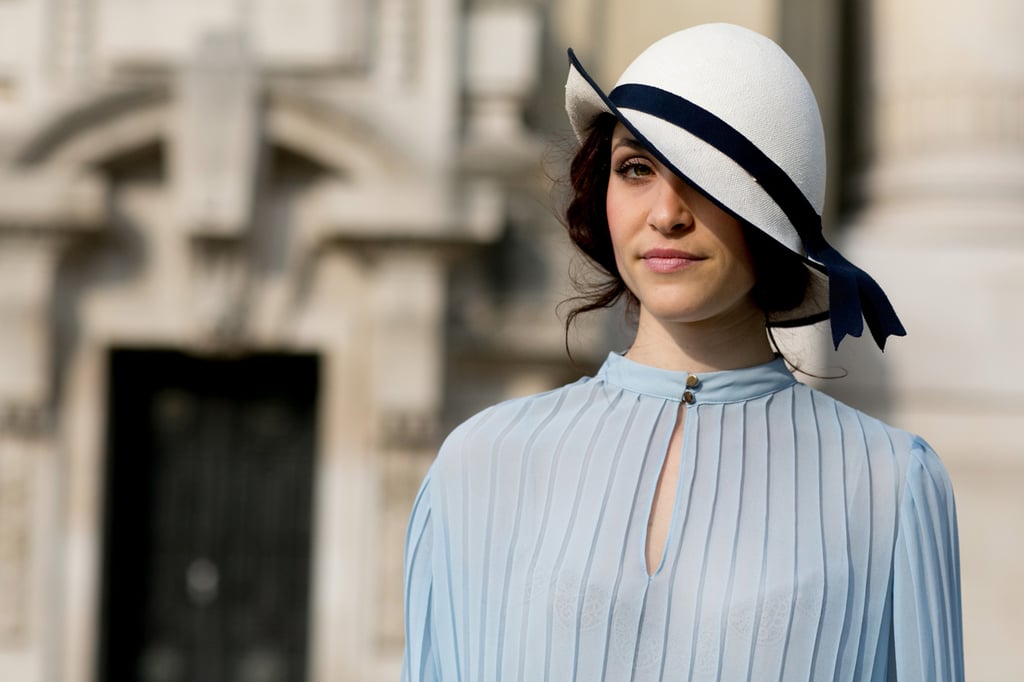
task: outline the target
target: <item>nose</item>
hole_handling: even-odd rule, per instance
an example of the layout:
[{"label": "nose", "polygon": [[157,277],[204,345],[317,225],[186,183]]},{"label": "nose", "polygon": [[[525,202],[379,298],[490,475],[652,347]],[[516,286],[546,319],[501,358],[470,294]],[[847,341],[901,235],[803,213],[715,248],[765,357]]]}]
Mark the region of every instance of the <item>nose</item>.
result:
[{"label": "nose", "polygon": [[682,195],[673,182],[666,178],[659,177],[657,187],[652,199],[647,218],[648,225],[663,234],[668,234],[684,230],[693,225],[694,217]]}]

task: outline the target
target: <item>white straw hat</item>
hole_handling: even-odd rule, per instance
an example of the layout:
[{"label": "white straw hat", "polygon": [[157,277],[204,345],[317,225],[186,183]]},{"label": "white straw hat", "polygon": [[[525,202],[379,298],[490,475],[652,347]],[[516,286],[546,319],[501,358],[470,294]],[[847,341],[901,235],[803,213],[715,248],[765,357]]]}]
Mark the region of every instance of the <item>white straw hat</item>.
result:
[{"label": "white straw hat", "polygon": [[799,326],[831,318],[833,344],[837,347],[845,335],[861,336],[865,318],[876,342],[883,349],[887,336],[906,334],[884,292],[871,277],[845,259],[825,241],[820,226],[825,194],[826,160],[823,127],[814,94],[799,68],[777,44],[756,32],[731,24],[707,24],[674,33],[652,44],[629,65],[609,94],[605,95],[569,49],[570,68],[566,88],[566,107],[575,135],[583,141],[599,113],[612,113],[665,165],[737,219],[760,230],[804,259],[811,276],[807,296],[794,310],[772,314],[772,326]]}]

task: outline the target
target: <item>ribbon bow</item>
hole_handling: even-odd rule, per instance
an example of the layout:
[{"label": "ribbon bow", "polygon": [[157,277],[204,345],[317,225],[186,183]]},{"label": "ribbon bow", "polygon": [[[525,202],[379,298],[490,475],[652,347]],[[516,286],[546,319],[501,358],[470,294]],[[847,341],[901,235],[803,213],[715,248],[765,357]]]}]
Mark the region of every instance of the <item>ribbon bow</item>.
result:
[{"label": "ribbon bow", "polygon": [[809,257],[825,266],[829,280],[829,312],[832,340],[836,350],[846,335],[857,337],[862,335],[865,320],[876,344],[883,352],[887,336],[905,336],[906,332],[886,294],[870,275],[853,264],[826,241],[821,231],[819,218],[818,225],[810,230],[803,231],[802,238]]}]

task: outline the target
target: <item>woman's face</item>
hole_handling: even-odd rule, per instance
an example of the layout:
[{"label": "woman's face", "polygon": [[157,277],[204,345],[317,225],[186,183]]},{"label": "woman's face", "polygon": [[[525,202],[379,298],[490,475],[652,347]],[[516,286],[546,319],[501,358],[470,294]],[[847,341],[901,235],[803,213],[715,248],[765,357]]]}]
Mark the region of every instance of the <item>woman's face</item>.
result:
[{"label": "woman's face", "polygon": [[639,300],[642,314],[646,313],[664,322],[695,323],[759,313],[749,294],[755,282],[754,265],[739,222],[723,211],[658,161],[620,123],[616,126],[611,143],[611,164],[606,203],[607,218],[618,269],[626,285]]}]

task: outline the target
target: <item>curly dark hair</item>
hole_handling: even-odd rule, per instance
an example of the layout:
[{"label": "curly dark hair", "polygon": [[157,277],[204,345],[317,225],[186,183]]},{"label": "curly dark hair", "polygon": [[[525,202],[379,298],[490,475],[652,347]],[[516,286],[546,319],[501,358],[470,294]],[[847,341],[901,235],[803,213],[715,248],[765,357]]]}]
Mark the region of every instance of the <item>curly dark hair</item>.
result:
[{"label": "curly dark hair", "polygon": [[[571,199],[565,213],[565,227],[572,241],[597,270],[598,279],[573,277],[579,295],[567,301],[573,304],[566,318],[566,334],[578,315],[615,305],[621,298],[626,300],[628,310],[635,310],[638,302],[623,280],[617,268],[606,213],[606,198],[610,169],[612,135],[617,121],[613,115],[605,113],[598,116],[572,160],[569,175]],[[764,312],[769,325],[773,313],[791,310],[803,301],[811,278],[801,257],[785,248],[759,229],[740,219],[755,268],[755,283],[751,293],[753,301]]]}]

